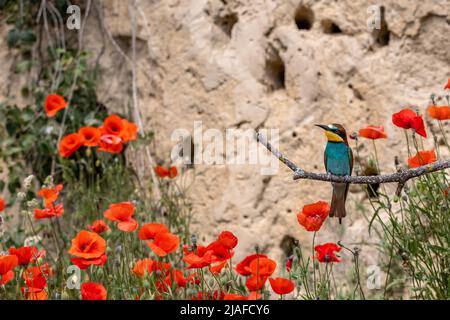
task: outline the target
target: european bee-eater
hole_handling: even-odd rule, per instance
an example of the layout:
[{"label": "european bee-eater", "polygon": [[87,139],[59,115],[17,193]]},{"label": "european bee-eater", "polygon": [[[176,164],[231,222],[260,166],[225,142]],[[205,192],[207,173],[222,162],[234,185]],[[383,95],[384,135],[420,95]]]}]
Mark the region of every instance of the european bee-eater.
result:
[{"label": "european bee-eater", "polygon": [[[327,173],[339,176],[350,176],[353,168],[353,154],[351,149],[348,144],[346,131],[342,125],[338,124],[331,124],[327,125],[316,125],[324,130],[328,141],[324,153],[324,162]],[[349,184],[341,183],[332,183],[333,188],[333,192],[330,212],[329,217],[339,217],[339,223],[341,223],[341,219],[346,216],[345,204],[348,192]]]}]

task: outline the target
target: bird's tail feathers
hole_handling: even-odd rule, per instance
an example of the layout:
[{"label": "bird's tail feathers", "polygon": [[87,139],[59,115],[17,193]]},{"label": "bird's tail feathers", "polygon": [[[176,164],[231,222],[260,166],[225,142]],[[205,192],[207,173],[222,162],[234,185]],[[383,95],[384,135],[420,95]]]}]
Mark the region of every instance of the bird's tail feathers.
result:
[{"label": "bird's tail feathers", "polygon": [[345,206],[347,190],[347,184],[343,184],[339,183],[341,184],[333,184],[333,190],[331,206],[329,217],[335,217],[339,218],[339,223],[341,223],[342,218],[346,216],[346,211]]}]

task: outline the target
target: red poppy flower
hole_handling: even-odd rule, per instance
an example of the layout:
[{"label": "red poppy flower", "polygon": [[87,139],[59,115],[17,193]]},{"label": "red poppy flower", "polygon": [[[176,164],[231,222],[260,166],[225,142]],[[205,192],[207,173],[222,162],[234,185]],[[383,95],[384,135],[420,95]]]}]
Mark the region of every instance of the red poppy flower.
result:
[{"label": "red poppy flower", "polygon": [[438,120],[449,120],[450,118],[450,106],[436,106],[432,105],[428,107],[428,113],[431,118]]},{"label": "red poppy flower", "polygon": [[445,89],[450,89],[450,78],[449,78],[447,83],[444,88]]},{"label": "red poppy flower", "polygon": [[219,236],[218,240],[224,247],[228,249],[232,249],[236,247],[238,243],[238,240],[236,236],[231,232],[227,231],[223,231]]},{"label": "red poppy flower", "polygon": [[269,281],[273,291],[277,294],[282,295],[291,293],[294,289],[295,285],[294,284],[291,280],[285,278],[279,277],[277,278],[269,278]]},{"label": "red poppy flower", "polygon": [[290,256],[286,261],[286,268],[287,272],[290,272],[292,269],[294,258],[294,256]]},{"label": "red poppy flower", "polygon": [[98,234],[100,234],[109,230],[111,230],[110,229],[104,220],[95,220],[89,227],[90,230]]},{"label": "red poppy flower", "polygon": [[302,211],[297,214],[297,218],[300,225],[301,225],[308,231],[318,231],[328,216],[330,211],[330,207],[328,203],[324,201],[319,201],[312,204],[305,205],[302,210]]},{"label": "red poppy flower", "polygon": [[335,254],[335,252],[339,252],[342,248],[336,244],[334,243],[325,243],[327,244],[319,245],[315,246],[316,256],[319,262],[340,262],[340,260]]},{"label": "red poppy flower", "polygon": [[146,258],[147,259],[138,260],[135,264],[132,270],[131,269],[132,272],[140,277],[143,277],[145,274],[146,273],[150,274],[153,270],[154,261],[152,259]]},{"label": "red poppy flower", "polygon": [[48,298],[47,292],[44,290],[37,292],[31,291],[27,291],[25,290],[29,288],[22,288],[23,293],[26,300],[40,301],[47,300]]},{"label": "red poppy flower", "polygon": [[213,255],[213,251],[205,249],[207,248],[203,246],[198,246],[194,252],[189,252],[185,249],[186,256],[182,259],[189,265],[186,269],[191,269],[202,268],[208,266],[212,263],[214,258]]},{"label": "red poppy flower", "polygon": [[387,136],[384,130],[384,126],[376,126],[370,125],[367,127],[359,130],[359,136],[369,139],[375,140],[378,139],[383,139],[387,138]]},{"label": "red poppy flower", "polygon": [[392,115],[392,119],[393,123],[397,126],[404,129],[408,129],[413,128],[416,132],[418,134],[426,138],[427,137],[424,122],[422,116],[418,116],[414,110],[408,109],[404,109],[399,112]]},{"label": "red poppy flower", "polygon": [[100,146],[98,150],[101,152],[105,152],[113,154],[118,154],[122,152],[123,150],[123,142],[121,138],[117,136],[109,134],[105,134],[107,135],[102,135],[100,138]]},{"label": "red poppy flower", "polygon": [[246,283],[246,287],[251,291],[257,291],[262,290],[268,278],[269,277],[262,276],[258,276],[254,275],[252,276],[247,278]]},{"label": "red poppy flower", "polygon": [[410,168],[415,168],[435,162],[438,159],[434,150],[429,150],[431,151],[420,151],[414,156],[408,159],[408,164]]},{"label": "red poppy flower", "polygon": [[169,178],[173,179],[174,178],[178,175],[178,172],[177,167],[173,166],[172,165],[169,169],[169,175],[168,173]]},{"label": "red poppy flower", "polygon": [[223,268],[227,267],[227,260],[223,260],[225,261],[220,262],[217,264],[213,266],[210,266],[209,271],[214,274],[220,274],[223,269]]},{"label": "red poppy flower", "polygon": [[213,257],[213,262],[227,260],[231,258],[234,254],[233,251],[224,246],[221,242],[217,241],[214,241],[206,247],[207,252],[208,251],[212,251]]},{"label": "red poppy flower", "polygon": [[83,127],[77,132],[84,137],[84,146],[89,147],[97,147],[100,141],[101,133],[100,129],[94,127],[86,126],[87,127]]},{"label": "red poppy flower", "polygon": [[155,172],[158,177],[163,178],[167,177],[169,174],[169,170],[166,168],[162,166],[158,166],[155,168]]},{"label": "red poppy flower", "polygon": [[122,133],[122,136],[121,136],[124,142],[127,142],[138,139],[137,138],[137,134],[138,130],[137,125],[133,123],[128,121],[125,119],[122,120],[125,128]]},{"label": "red poppy flower", "polygon": [[92,265],[97,266],[104,266],[107,261],[107,257],[105,254],[97,258],[90,259],[78,258],[71,258],[71,262],[75,265],[76,265],[82,270],[84,270],[88,268]]},{"label": "red poppy flower", "polygon": [[409,129],[412,127],[412,123],[413,119],[417,117],[417,116],[416,112],[410,109],[404,109],[397,113],[394,113],[392,117],[392,122],[397,126],[404,129]]},{"label": "red poppy flower", "polygon": [[69,157],[79,149],[84,143],[84,137],[78,133],[73,133],[64,137],[61,141],[59,147],[59,153],[61,157],[67,158]]},{"label": "red poppy flower", "polygon": [[127,126],[124,122],[122,118],[116,115],[109,115],[104,121],[103,125],[101,129],[104,134],[113,135],[118,137],[122,137],[122,135],[126,132],[127,128]]},{"label": "red poppy flower", "polygon": [[27,288],[26,292],[33,292],[35,293],[44,290],[47,285],[47,278],[54,274],[48,263],[40,266],[29,267],[24,271],[23,276]]},{"label": "red poppy flower", "polygon": [[72,241],[72,245],[68,252],[71,255],[76,257],[71,259],[71,261],[82,269],[86,269],[89,265],[96,265],[101,266],[105,264],[107,259],[105,254],[106,250],[106,241],[100,236],[96,233],[83,230],[82,229]]},{"label": "red poppy flower", "polygon": [[256,291],[252,291],[252,293],[251,291],[248,297],[248,300],[257,300],[261,299],[262,295],[260,294]]},{"label": "red poppy flower", "polygon": [[177,269],[174,269],[166,276],[165,281],[167,285],[167,286],[171,287],[172,285],[172,281],[176,282],[177,288],[185,288],[187,284],[191,282],[191,283],[195,281],[195,280],[192,276],[186,277],[184,276],[182,271]]},{"label": "red poppy flower", "polygon": [[449,195],[449,193],[450,187],[447,187],[444,191],[445,198],[446,197],[450,196]]},{"label": "red poppy flower", "polygon": [[163,257],[172,252],[176,250],[179,244],[179,237],[170,233],[159,233],[155,235],[154,241],[150,241],[146,242],[147,244],[154,253],[161,257]]},{"label": "red poppy flower", "polygon": [[0,198],[0,212],[4,211],[6,204],[5,206],[5,202],[3,198],[1,196]]},{"label": "red poppy flower", "polygon": [[131,217],[134,215],[135,207],[131,202],[123,202],[121,203],[111,204],[108,210],[104,211],[104,217],[112,221],[118,222],[117,226],[119,230],[127,232],[131,232],[135,231],[138,227],[138,222]]},{"label": "red poppy flower", "polygon": [[48,117],[53,117],[61,110],[65,108],[68,104],[63,97],[57,94],[48,94],[45,100],[45,110],[47,114]]},{"label": "red poppy flower", "polygon": [[64,209],[62,204],[58,204],[56,205],[52,205],[51,207],[43,209],[34,209],[35,218],[39,220],[39,219],[43,219],[47,218],[49,219],[62,216],[64,212]]},{"label": "red poppy flower", "polygon": [[163,224],[153,223],[149,223],[151,224],[147,224],[143,225],[139,231],[139,235],[138,235],[140,240],[153,240],[158,233],[165,233],[169,232],[168,228]]},{"label": "red poppy flower", "polygon": [[12,255],[16,255],[18,259],[18,264],[21,265],[27,265],[31,262],[33,258],[35,258],[38,253],[38,251],[36,247],[32,246],[33,247],[24,246],[17,249],[13,247],[9,248],[9,254]]},{"label": "red poppy flower", "polygon": [[158,166],[156,167],[155,168],[155,172],[157,176],[161,178],[165,178],[168,177],[172,179],[176,177],[178,175],[178,171],[176,167],[174,166],[167,168],[162,166]]},{"label": "red poppy flower", "polygon": [[72,245],[68,252],[72,255],[78,257],[86,259],[97,258],[101,256],[105,253],[106,247],[106,241],[102,237],[95,233],[84,230],[81,230],[77,235],[72,241]]},{"label": "red poppy flower", "polygon": [[36,194],[40,197],[44,199],[44,203],[45,207],[50,208],[54,202],[58,199],[59,194],[63,188],[63,184],[59,184],[53,188],[43,188]]},{"label": "red poppy flower", "polygon": [[90,282],[86,282],[88,283],[83,283],[81,286],[81,290],[82,300],[106,300],[107,296],[107,291],[103,285],[96,283]]},{"label": "red poppy flower", "polygon": [[6,284],[14,278],[14,274],[13,269],[17,266],[19,262],[17,256],[15,255],[7,255],[3,256],[0,256],[0,285],[4,285]]},{"label": "red poppy flower", "polygon": [[244,296],[237,294],[232,293],[224,295],[224,299],[222,300],[257,300],[261,298],[261,293],[260,295],[257,291],[253,291],[248,295],[250,296]]},{"label": "red poppy flower", "polygon": [[241,275],[246,276],[251,275],[251,271],[248,270],[248,268],[251,262],[256,259],[267,258],[267,256],[263,254],[252,254],[254,255],[250,255],[245,258],[239,263],[238,263],[235,268],[237,273],[238,272]]},{"label": "red poppy flower", "polygon": [[272,274],[275,270],[277,265],[275,261],[268,258],[260,258],[256,259],[253,259],[247,268],[247,272],[248,270],[252,275],[256,276],[267,277],[271,276]]},{"label": "red poppy flower", "polygon": [[245,296],[239,295],[240,294],[236,294],[230,293],[232,294],[226,294],[224,295],[224,299],[222,300],[247,300],[249,299]]}]

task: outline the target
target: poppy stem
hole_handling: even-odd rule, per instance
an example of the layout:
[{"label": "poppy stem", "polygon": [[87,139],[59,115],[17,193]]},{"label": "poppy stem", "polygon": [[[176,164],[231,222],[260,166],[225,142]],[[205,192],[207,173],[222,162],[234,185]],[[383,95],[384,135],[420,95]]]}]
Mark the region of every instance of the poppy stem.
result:
[{"label": "poppy stem", "polygon": [[317,296],[316,279],[316,275],[315,258],[315,248],[314,250],[315,244],[315,240],[316,234],[317,232],[315,231],[313,235],[312,246],[312,257],[313,275],[313,280],[314,292],[315,296]]},{"label": "poppy stem", "polygon": [[445,131],[443,127],[442,122],[440,119],[438,122],[441,133],[445,144],[448,150],[450,151],[450,147],[448,143],[447,139],[445,135]]}]

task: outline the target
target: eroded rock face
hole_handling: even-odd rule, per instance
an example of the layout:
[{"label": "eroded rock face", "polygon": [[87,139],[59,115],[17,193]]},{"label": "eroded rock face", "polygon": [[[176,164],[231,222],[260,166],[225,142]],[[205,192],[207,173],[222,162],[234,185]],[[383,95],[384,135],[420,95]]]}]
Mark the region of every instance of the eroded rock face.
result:
[{"label": "eroded rock face", "polygon": [[[384,172],[394,171],[394,155],[405,160],[406,153],[402,133],[391,125],[391,114],[406,106],[417,105],[423,112],[432,93],[441,89],[449,74],[450,54],[448,47],[450,1],[446,0],[408,1],[381,1],[385,11],[379,30],[371,31],[366,26],[371,15],[366,1],[290,1],[184,0],[144,1],[137,1],[137,77],[139,102],[147,128],[155,131],[157,144],[156,159],[168,162],[174,142],[170,138],[174,129],[183,128],[193,131],[194,121],[201,120],[204,129],[214,128],[224,132],[228,128],[278,128],[280,133],[279,146],[293,161],[306,170],[322,171],[325,139],[315,123],[343,123],[349,133],[369,124],[385,125],[389,140],[377,142]],[[282,165],[275,176],[262,176],[258,165],[200,165],[188,170],[187,175],[196,179],[190,191],[194,206],[194,228],[200,239],[211,240],[223,228],[232,231],[241,239],[237,259],[253,250],[255,245],[279,259],[284,257],[287,238],[292,237],[307,245],[312,237],[297,224],[296,213],[306,204],[331,197],[331,186],[320,182],[307,181],[293,182],[291,171]],[[131,57],[131,25],[127,1],[101,1],[100,9],[104,17],[104,23],[116,45],[102,31],[95,16],[90,16],[84,41],[87,49],[99,53],[103,42],[107,50],[100,60],[105,79],[100,85],[99,100],[113,110],[124,111],[131,103],[131,86],[130,65],[116,49]],[[352,187],[348,202],[349,214],[341,227],[336,220],[328,220],[316,242],[341,240],[350,245],[369,239],[366,222],[355,206],[365,198],[359,187]],[[10,81],[16,81],[7,65],[3,63],[0,81],[2,96],[13,95],[7,89]],[[13,61],[5,47],[5,30],[2,30],[1,47],[2,61]],[[364,143],[360,151],[363,159],[371,153],[371,143]],[[376,255],[367,258],[369,263],[376,262]],[[433,142],[429,138],[426,142],[430,147]]]}]

